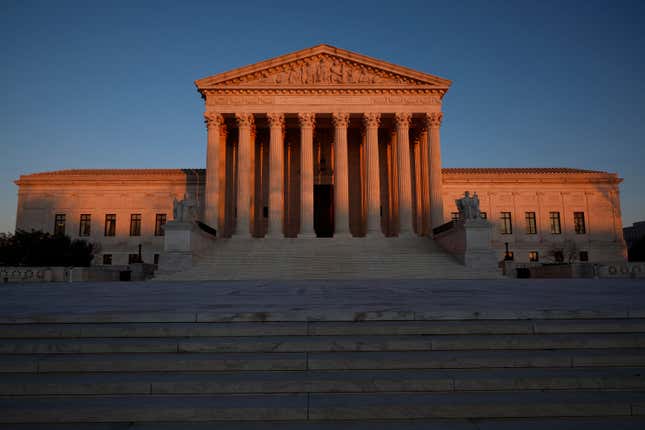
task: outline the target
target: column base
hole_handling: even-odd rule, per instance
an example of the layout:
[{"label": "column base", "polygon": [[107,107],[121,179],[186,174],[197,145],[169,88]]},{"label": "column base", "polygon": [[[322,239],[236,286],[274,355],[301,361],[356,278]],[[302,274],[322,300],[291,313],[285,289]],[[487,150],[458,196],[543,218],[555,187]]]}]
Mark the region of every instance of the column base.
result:
[{"label": "column base", "polygon": [[348,239],[353,237],[351,233],[349,232],[338,232],[333,234],[333,238],[337,238]]},{"label": "column base", "polygon": [[399,232],[398,236],[396,237],[401,238],[405,238],[407,239],[415,237],[416,235],[415,233],[408,231],[404,231],[406,232]]},{"label": "column base", "polygon": [[230,240],[248,240],[253,239],[253,236],[249,234],[247,235],[233,234],[232,236],[231,234]]},{"label": "column base", "polygon": [[284,239],[286,236],[283,234],[267,233],[263,238],[266,239]]},{"label": "column base", "polygon": [[384,238],[385,236],[383,232],[379,230],[375,230],[373,231],[367,231],[365,235],[365,237],[370,238]]}]

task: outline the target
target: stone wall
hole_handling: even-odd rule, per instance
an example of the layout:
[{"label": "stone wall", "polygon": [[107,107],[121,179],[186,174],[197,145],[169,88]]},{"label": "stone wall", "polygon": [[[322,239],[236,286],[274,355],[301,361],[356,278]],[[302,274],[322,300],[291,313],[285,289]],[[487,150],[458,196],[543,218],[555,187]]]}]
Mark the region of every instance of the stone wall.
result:
[{"label": "stone wall", "polygon": [[[493,225],[492,240],[500,261],[504,253],[504,243],[508,242],[516,262],[527,262],[529,251],[537,251],[541,262],[545,262],[548,249],[568,239],[575,241],[579,251],[587,251],[590,262],[623,262],[626,254],[623,240],[618,186],[621,179],[610,173],[569,169],[476,169],[443,169],[444,195],[444,220],[448,221],[456,209],[454,200],[462,196],[465,190],[478,193],[483,211]],[[147,263],[154,263],[155,254],[163,253],[164,237],[154,235],[155,214],[165,213],[168,221],[172,220],[172,198],[181,199],[187,193],[196,196],[203,206],[204,182],[204,170],[158,169],[118,170],[78,170],[41,173],[23,176],[16,182],[19,187],[16,227],[20,229],[37,229],[53,232],[55,213],[66,214],[66,234],[78,239],[80,214],[91,214],[91,233],[89,237],[81,237],[99,245],[99,251],[94,264],[101,264],[103,254],[111,254],[114,266],[128,264],[128,254],[138,254],[138,244],[142,245],[143,260]],[[502,211],[512,212],[513,234],[501,234],[499,216]],[[109,213],[117,214],[116,235],[111,238],[104,235],[105,215]],[[130,216],[133,212],[142,214],[141,236],[129,236]],[[552,211],[560,212],[562,234],[550,234],[548,213]],[[572,215],[576,210],[585,213],[585,234],[575,234]],[[524,214],[528,211],[536,213],[537,234],[526,234]],[[358,152],[351,154],[355,163],[360,159]],[[383,216],[387,217],[390,207],[383,207]]]}]

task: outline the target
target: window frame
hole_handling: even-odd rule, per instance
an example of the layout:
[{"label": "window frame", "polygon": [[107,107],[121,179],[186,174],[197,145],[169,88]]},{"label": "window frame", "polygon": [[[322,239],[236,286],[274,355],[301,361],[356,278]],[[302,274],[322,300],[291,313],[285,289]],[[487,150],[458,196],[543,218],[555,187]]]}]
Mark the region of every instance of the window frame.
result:
[{"label": "window frame", "polygon": [[539,262],[539,252],[537,251],[529,251],[528,256],[529,262]]},{"label": "window frame", "polygon": [[66,232],[66,214],[64,213],[56,213],[54,219],[54,224],[53,235],[62,235],[64,236]]},{"label": "window frame", "polygon": [[526,229],[525,233],[528,235],[533,235],[537,234],[537,225],[536,212],[532,211],[526,211],[525,214]]},{"label": "window frame", "polygon": [[87,237],[91,236],[91,214],[80,214],[79,221],[79,231],[78,236],[81,237]]},{"label": "window frame", "polygon": [[116,223],[117,219],[116,214],[112,213],[110,214],[105,214],[104,236],[107,237],[112,237],[116,236]]},{"label": "window frame", "polygon": [[500,220],[501,218],[500,230],[501,234],[505,235],[509,235],[513,234],[512,219],[512,213],[509,211],[504,211],[500,212]]},{"label": "window frame", "polygon": [[141,236],[141,231],[142,217],[141,213],[132,213],[130,216],[130,225],[129,236],[133,237],[137,237]]},{"label": "window frame", "polygon": [[586,225],[585,220],[584,211],[575,211],[573,212],[574,222],[574,230],[576,234],[586,234]]},{"label": "window frame", "polygon": [[167,214],[165,213],[157,213],[155,216],[155,223],[154,236],[165,236],[165,231],[164,227],[167,221]]},{"label": "window frame", "polygon": [[550,211],[549,213],[550,233],[555,235],[559,235],[562,234],[562,229],[560,212],[558,211]]},{"label": "window frame", "polygon": [[112,265],[113,258],[112,254],[103,254],[102,259],[102,264],[105,265]]}]

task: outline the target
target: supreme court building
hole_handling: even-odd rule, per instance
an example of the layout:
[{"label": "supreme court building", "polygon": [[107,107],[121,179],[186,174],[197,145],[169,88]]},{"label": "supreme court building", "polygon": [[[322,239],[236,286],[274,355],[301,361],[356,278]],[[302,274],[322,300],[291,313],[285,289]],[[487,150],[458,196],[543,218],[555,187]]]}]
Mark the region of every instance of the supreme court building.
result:
[{"label": "supreme court building", "polygon": [[564,168],[442,168],[441,153],[442,101],[452,83],[448,80],[327,45],[320,45],[195,81],[206,106],[204,116],[207,130],[206,169],[72,170],[23,175],[16,182],[19,187],[17,229],[63,230],[67,234],[102,244],[96,264],[125,264],[141,243],[145,261],[157,260],[164,251],[164,224],[172,219],[173,200],[186,196],[199,202],[198,220],[218,231],[210,246],[215,247],[232,240],[288,239],[291,244],[325,238],[366,238],[376,245],[401,238],[432,243],[433,230],[456,218],[455,200],[466,191],[478,193],[482,215],[493,225],[491,241],[501,258],[508,243],[517,261],[540,261],[554,245],[570,239],[576,243],[581,260],[600,261],[625,259],[619,196],[620,178],[614,173]]}]

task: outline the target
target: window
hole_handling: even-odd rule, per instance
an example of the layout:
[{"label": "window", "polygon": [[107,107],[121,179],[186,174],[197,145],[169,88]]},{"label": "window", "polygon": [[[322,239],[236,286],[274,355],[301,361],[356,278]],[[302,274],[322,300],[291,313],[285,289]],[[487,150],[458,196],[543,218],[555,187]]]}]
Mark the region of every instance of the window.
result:
[{"label": "window", "polygon": [[550,230],[551,234],[561,234],[561,230],[560,213],[558,212],[550,212],[549,216],[550,220]]},{"label": "window", "polygon": [[532,262],[538,262],[539,260],[539,255],[537,251],[530,251],[529,254],[529,261]]},{"label": "window", "polygon": [[104,235],[107,236],[115,236],[116,228],[116,214],[106,214],[105,219],[105,224]]},{"label": "window", "polygon": [[459,212],[451,212],[451,221],[458,221],[460,217],[459,214]]},{"label": "window", "polygon": [[480,212],[480,215],[481,219],[487,219],[487,212]]},{"label": "window", "polygon": [[112,263],[112,254],[103,254],[103,265],[111,265]]},{"label": "window", "polygon": [[589,261],[588,252],[586,251],[580,251],[579,256],[580,261],[583,262],[587,262]]},{"label": "window", "polygon": [[140,236],[141,234],[141,214],[131,214],[130,225],[130,236]]},{"label": "window", "polygon": [[501,212],[501,233],[504,234],[512,234],[512,225],[511,212]]},{"label": "window", "polygon": [[525,212],[526,228],[526,234],[536,234],[537,232],[536,220],[536,216],[535,212]]},{"label": "window", "polygon": [[55,214],[54,233],[54,235],[65,235],[65,229],[66,215],[64,214]]},{"label": "window", "polygon": [[559,251],[555,251],[553,255],[556,262],[560,263],[564,262],[564,256],[563,251],[557,250]]},{"label": "window", "polygon": [[90,236],[91,230],[91,215],[89,214],[81,214],[80,216],[79,231],[79,236]]},{"label": "window", "polygon": [[164,236],[164,226],[166,222],[166,214],[156,214],[154,235],[157,236]]},{"label": "window", "polygon": [[155,252],[153,259],[154,258],[153,262],[156,266],[157,265],[159,264],[159,258],[160,254],[156,253]]},{"label": "window", "polygon": [[575,233],[578,234],[585,234],[586,232],[584,216],[584,212],[574,212],[574,225]]},{"label": "window", "polygon": [[132,253],[128,255],[128,264],[139,263],[139,255],[136,253]]}]

